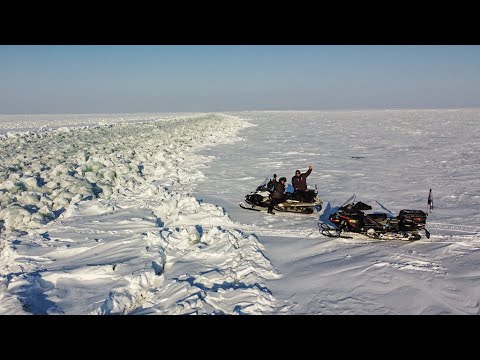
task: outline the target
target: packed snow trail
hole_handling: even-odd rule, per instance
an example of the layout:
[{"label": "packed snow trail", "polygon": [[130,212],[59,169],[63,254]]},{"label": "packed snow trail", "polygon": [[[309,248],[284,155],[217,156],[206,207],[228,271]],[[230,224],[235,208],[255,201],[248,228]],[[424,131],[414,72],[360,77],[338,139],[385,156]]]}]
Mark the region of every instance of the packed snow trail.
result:
[{"label": "packed snow trail", "polygon": [[263,253],[264,249],[255,236],[238,229],[221,207],[196,200],[190,193],[196,182],[204,177],[201,171],[211,159],[194,153],[203,147],[240,140],[235,134],[249,124],[241,118],[224,115],[199,115],[131,124],[110,125],[4,135],[0,143],[1,156],[17,151],[8,164],[4,162],[0,175],[2,179],[0,217],[3,221],[0,266],[0,314],[17,314],[258,314],[271,312],[275,305],[275,298],[263,282],[280,276]]}]

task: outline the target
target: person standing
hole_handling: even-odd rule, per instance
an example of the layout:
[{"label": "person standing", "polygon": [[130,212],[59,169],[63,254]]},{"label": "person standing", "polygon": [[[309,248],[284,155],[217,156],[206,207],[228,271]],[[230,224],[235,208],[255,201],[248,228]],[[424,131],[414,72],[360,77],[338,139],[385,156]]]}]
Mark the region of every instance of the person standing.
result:
[{"label": "person standing", "polygon": [[281,177],[277,182],[276,177],[274,174],[273,184],[274,188],[272,193],[270,202],[267,213],[272,215],[276,213],[273,212],[273,207],[284,201],[284,196],[286,179],[285,177]]}]

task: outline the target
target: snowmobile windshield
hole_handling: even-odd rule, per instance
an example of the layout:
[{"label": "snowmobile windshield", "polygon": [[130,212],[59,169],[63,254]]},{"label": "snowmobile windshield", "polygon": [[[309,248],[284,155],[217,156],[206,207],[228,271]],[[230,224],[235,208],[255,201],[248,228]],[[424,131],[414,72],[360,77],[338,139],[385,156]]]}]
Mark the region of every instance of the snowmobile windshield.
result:
[{"label": "snowmobile windshield", "polygon": [[353,195],[340,206],[342,208],[346,206],[346,205],[351,203],[352,204],[354,203],[356,196],[356,194]]},{"label": "snowmobile windshield", "polygon": [[262,191],[267,189],[267,187],[268,177],[257,187],[256,191]]}]

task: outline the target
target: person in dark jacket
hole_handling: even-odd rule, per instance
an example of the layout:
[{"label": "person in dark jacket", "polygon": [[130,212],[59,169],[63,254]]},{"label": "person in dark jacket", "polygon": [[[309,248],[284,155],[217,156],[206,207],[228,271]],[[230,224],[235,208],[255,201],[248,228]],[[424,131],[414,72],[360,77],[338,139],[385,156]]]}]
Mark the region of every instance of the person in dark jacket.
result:
[{"label": "person in dark jacket", "polygon": [[281,177],[278,182],[276,179],[276,175],[274,175],[273,183],[273,187],[274,187],[267,213],[272,214],[276,214],[272,211],[274,206],[284,201],[284,194],[285,190],[286,178],[285,177]]},{"label": "person in dark jacket", "polygon": [[300,170],[295,170],[295,174],[292,178],[292,185],[294,189],[294,196],[298,195],[296,196],[303,200],[306,196],[307,188],[306,178],[311,174],[312,170],[312,166],[310,164],[308,168],[308,169],[305,173],[301,173]]}]

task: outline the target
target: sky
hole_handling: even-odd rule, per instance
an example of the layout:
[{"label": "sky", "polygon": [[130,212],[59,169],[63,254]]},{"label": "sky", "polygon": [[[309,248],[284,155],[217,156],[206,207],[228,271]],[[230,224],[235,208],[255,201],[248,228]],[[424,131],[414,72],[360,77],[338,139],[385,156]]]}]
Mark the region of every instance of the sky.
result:
[{"label": "sky", "polygon": [[20,46],[0,45],[0,114],[106,113],[167,112],[197,112],[251,110],[310,110],[422,108],[457,108],[480,107],[480,46],[426,46],[384,45],[367,46],[355,45],[329,46],[323,45],[301,46],[297,45],[281,46],[254,45],[250,46],[124,46]]}]

